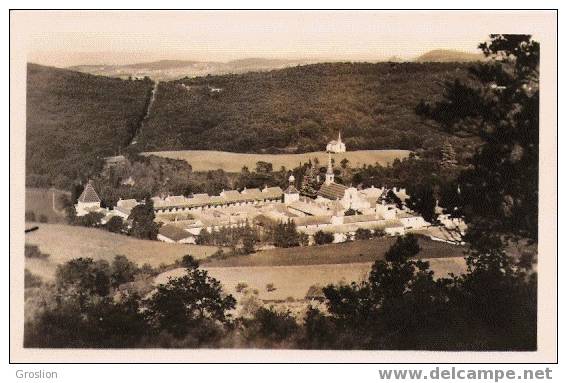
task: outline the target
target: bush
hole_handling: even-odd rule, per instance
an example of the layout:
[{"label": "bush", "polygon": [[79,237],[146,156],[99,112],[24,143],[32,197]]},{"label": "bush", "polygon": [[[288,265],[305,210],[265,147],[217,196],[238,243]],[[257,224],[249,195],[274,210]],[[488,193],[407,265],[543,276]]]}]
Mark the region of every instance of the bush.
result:
[{"label": "bush", "polygon": [[290,340],[297,332],[299,327],[291,313],[292,312],[277,312],[272,308],[268,309],[261,307],[256,312],[253,319],[247,323],[248,333],[248,337],[253,339],[266,340],[274,342],[280,342],[286,340]]},{"label": "bush", "polygon": [[92,227],[98,227],[101,225],[101,221],[104,216],[102,213],[94,212],[90,212],[87,214],[82,216],[78,216],[74,218],[74,224],[79,226]]},{"label": "bush", "polygon": [[36,221],[36,217],[35,212],[31,211],[26,211],[25,214],[25,221],[34,222]]},{"label": "bush", "polygon": [[26,258],[35,259],[45,259],[49,257],[51,255],[42,252],[40,251],[38,246],[34,245],[25,244],[25,249],[24,254]]},{"label": "bush", "polygon": [[122,218],[118,216],[112,216],[105,225],[106,230],[110,232],[117,233],[121,233],[125,230],[125,226]]},{"label": "bush", "polygon": [[372,237],[372,233],[371,230],[362,228],[358,228],[355,233],[355,239],[358,240],[366,240],[371,238]]},{"label": "bush", "polygon": [[317,245],[329,244],[333,242],[334,238],[333,234],[331,233],[321,231],[317,231],[314,236],[314,240]]},{"label": "bush", "polygon": [[245,282],[240,282],[236,285],[235,290],[236,292],[241,293],[246,289],[248,288],[248,284]]},{"label": "bush", "polygon": [[25,272],[24,279],[24,287],[26,288],[30,288],[39,287],[42,285],[42,281],[40,277],[33,274],[26,268],[24,271]]},{"label": "bush", "polygon": [[199,265],[198,261],[192,256],[190,255],[184,255],[181,260],[180,263],[181,266],[190,269],[197,268]]},{"label": "bush", "polygon": [[313,285],[311,286],[310,286],[306,294],[305,299],[310,300],[316,300],[323,301],[325,297],[323,292],[323,288],[319,285]]},{"label": "bush", "polygon": [[48,223],[48,217],[46,215],[42,214],[41,214],[39,218],[39,222],[42,223]]}]

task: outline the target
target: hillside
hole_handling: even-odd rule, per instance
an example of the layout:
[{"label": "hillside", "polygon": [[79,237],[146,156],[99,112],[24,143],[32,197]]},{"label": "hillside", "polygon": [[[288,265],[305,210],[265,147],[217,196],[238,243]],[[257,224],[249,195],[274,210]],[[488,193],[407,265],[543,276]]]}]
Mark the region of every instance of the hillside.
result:
[{"label": "hillside", "polygon": [[164,60],[142,63],[119,65],[81,65],[69,67],[69,69],[92,74],[123,78],[134,77],[142,77],[147,76],[155,80],[166,81],[189,77],[226,74],[231,73],[242,73],[250,71],[262,71],[271,70],[310,63],[310,60],[262,59],[264,58],[248,58],[226,62],[204,61],[176,60]]},{"label": "hillside", "polygon": [[41,251],[51,255],[47,260],[39,259],[26,259],[26,266],[29,270],[45,279],[52,279],[57,266],[72,259],[82,257],[89,257],[96,260],[104,259],[110,262],[116,255],[124,255],[140,266],[147,263],[156,268],[161,264],[169,265],[180,259],[187,254],[191,254],[197,259],[207,258],[219,249],[215,247],[172,243],[166,243],[158,241],[143,240],[98,229],[75,226],[52,224],[38,224],[39,230],[26,234],[26,244],[37,245]]},{"label": "hillside", "polygon": [[413,61],[420,62],[468,62],[481,61],[485,59],[484,55],[480,53],[473,53],[463,52],[455,50],[449,50],[439,49],[437,50],[433,50],[426,53],[418,57]]},{"label": "hillside", "polygon": [[121,148],[127,145],[145,112],[151,89],[153,83],[146,81],[125,81],[118,79],[96,76],[60,69],[29,64],[27,70],[27,113],[26,136],[27,143],[26,158],[27,185],[44,186],[51,181],[59,187],[67,187],[70,180],[88,176],[89,171],[95,167],[97,159],[114,154]]},{"label": "hillside", "polygon": [[333,63],[302,66],[267,72],[254,72],[237,75],[211,76],[159,83],[156,99],[145,129],[141,133],[138,141],[141,151],[181,150],[192,149],[243,152],[303,152],[318,151],[341,130],[349,150],[372,149],[415,149],[443,139],[438,130],[422,121],[413,111],[421,99],[430,100],[441,96],[443,82],[466,74],[466,64],[452,63]]}]

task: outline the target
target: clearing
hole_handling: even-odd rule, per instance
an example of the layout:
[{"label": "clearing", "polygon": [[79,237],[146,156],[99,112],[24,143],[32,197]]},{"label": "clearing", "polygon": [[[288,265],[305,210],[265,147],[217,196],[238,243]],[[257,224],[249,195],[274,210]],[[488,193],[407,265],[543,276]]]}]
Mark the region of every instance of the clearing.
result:
[{"label": "clearing", "polygon": [[[251,170],[255,169],[257,162],[262,161],[267,162],[272,164],[274,170],[278,170],[283,166],[287,169],[293,169],[301,164],[318,158],[320,164],[326,164],[328,159],[326,152],[312,152],[297,154],[260,154],[238,153],[218,151],[196,150],[183,150],[179,151],[169,151],[147,152],[142,154],[149,155],[154,155],[162,157],[187,161],[192,167],[193,171],[207,171],[211,170],[222,169],[227,172],[240,172],[243,166],[247,167]],[[360,150],[337,154],[332,154],[337,167],[345,157],[349,162],[349,166],[355,167],[359,167],[364,164],[373,165],[377,163],[381,165],[386,165],[391,163],[397,158],[402,159],[407,157],[412,152],[408,150]]]}]

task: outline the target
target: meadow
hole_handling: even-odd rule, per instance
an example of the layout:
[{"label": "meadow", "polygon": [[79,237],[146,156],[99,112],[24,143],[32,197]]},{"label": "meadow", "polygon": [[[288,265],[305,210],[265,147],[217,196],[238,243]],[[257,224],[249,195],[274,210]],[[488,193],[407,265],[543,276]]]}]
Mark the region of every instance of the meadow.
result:
[{"label": "meadow", "polygon": [[[251,170],[255,169],[257,162],[262,161],[267,162],[272,164],[274,170],[278,170],[283,166],[287,169],[292,169],[303,163],[314,161],[316,157],[321,164],[326,164],[328,160],[328,155],[324,152],[312,152],[297,154],[262,154],[236,153],[219,151],[197,150],[180,150],[178,151],[169,151],[147,152],[143,154],[148,155],[155,155],[161,157],[187,161],[192,167],[193,171],[204,171],[222,169],[227,172],[240,172],[243,166],[247,167]],[[393,162],[396,158],[401,159],[405,158],[410,155],[410,150],[359,150],[333,155],[335,163],[338,166],[343,159],[348,159],[350,167],[360,167],[364,164],[379,164],[384,166]]]},{"label": "meadow", "polygon": [[57,224],[38,224],[39,230],[26,234],[25,240],[27,244],[37,245],[42,252],[50,255],[46,260],[38,259],[26,259],[26,267],[33,273],[38,275],[47,280],[51,280],[54,276],[57,265],[78,257],[88,257],[110,261],[117,255],[124,255],[141,267],[145,262],[156,268],[161,264],[171,265],[188,253],[199,259],[207,258],[216,251],[217,247],[166,243],[157,241],[143,240],[98,229]]},{"label": "meadow", "polygon": [[38,222],[42,216],[50,223],[61,223],[65,222],[66,218],[63,205],[60,198],[63,196],[70,196],[70,193],[54,189],[30,188],[26,188],[25,197],[25,211],[33,214]]},{"label": "meadow", "polygon": [[[239,284],[245,283],[249,289],[258,290],[258,298],[266,301],[303,300],[310,287],[315,285],[321,287],[331,284],[348,284],[352,282],[361,282],[367,278],[372,266],[373,262],[352,262],[354,263],[293,265],[283,266],[253,266],[231,267],[210,267],[204,263],[203,268],[207,270],[211,276],[221,281],[224,291],[238,298],[240,294],[235,287]],[[427,259],[436,277],[445,277],[450,273],[459,274],[465,271],[465,260],[461,257]],[[162,273],[156,277],[154,284],[165,283],[169,278],[183,275],[185,271],[182,267]],[[274,291],[270,291],[265,287],[269,284],[273,284]]]},{"label": "meadow", "polygon": [[[276,266],[338,264],[361,263],[373,262],[379,259],[383,259],[384,254],[396,240],[393,236],[381,238],[307,247],[277,248],[257,252],[250,255],[231,257],[224,259],[203,259],[203,265],[207,267],[249,267],[260,266],[265,267]],[[418,241],[422,250],[418,256],[420,258],[442,258],[465,257],[466,247],[431,240],[422,236]]]}]

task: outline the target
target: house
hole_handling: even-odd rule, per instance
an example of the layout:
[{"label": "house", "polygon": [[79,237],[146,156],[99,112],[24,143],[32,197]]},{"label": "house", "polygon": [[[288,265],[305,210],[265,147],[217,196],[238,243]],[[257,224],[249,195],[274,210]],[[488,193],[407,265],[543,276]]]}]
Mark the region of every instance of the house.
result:
[{"label": "house", "polygon": [[118,216],[124,219],[128,219],[130,215],[133,208],[139,204],[137,200],[133,199],[119,199],[116,205],[113,210],[114,215]]},{"label": "house", "polygon": [[401,212],[397,215],[397,219],[401,222],[405,229],[419,229],[431,225],[426,221],[425,221],[423,217],[406,212]]},{"label": "house", "polygon": [[75,206],[77,216],[83,216],[91,212],[97,212],[101,210],[101,200],[94,188],[90,180],[85,187],[77,202]]},{"label": "house", "polygon": [[326,147],[326,151],[330,153],[342,153],[346,152],[346,146],[342,141],[340,131],[337,140],[333,140],[328,143]]},{"label": "house", "polygon": [[352,209],[354,210],[363,211],[372,207],[371,203],[366,196],[353,187],[348,187],[334,182],[329,184],[323,184],[317,194],[317,199],[320,201],[336,201],[340,203],[341,207],[345,210]]},{"label": "house", "polygon": [[175,225],[170,224],[160,227],[157,239],[161,241],[170,243],[174,243],[195,244],[196,240],[195,235]]}]

